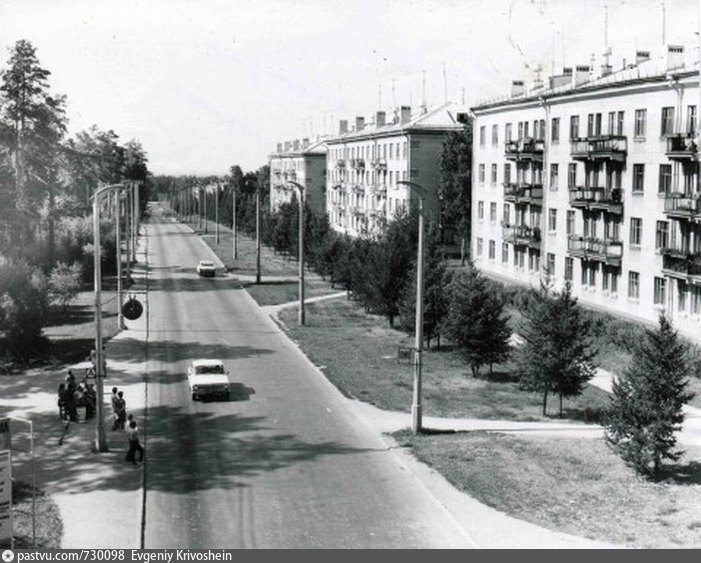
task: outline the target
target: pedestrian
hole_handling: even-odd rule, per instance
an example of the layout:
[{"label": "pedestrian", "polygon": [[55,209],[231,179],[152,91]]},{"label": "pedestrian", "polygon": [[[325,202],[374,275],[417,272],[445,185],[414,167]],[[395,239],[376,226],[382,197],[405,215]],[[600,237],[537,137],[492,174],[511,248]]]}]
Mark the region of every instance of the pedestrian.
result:
[{"label": "pedestrian", "polygon": [[115,430],[125,430],[126,416],[126,402],[123,396],[123,392],[119,391],[117,394],[116,411]]},{"label": "pedestrian", "polygon": [[62,421],[67,418],[66,414],[65,403],[65,397],[66,387],[65,383],[60,383],[58,389],[58,400],[57,402],[59,410],[59,416]]},{"label": "pedestrian", "polygon": [[144,457],[144,449],[140,443],[138,435],[137,423],[132,419],[127,430],[128,446],[128,450],[124,461],[130,462],[135,465],[137,465],[136,457],[137,451],[139,454],[139,462],[142,462]]},{"label": "pedestrian", "polygon": [[118,387],[112,387],[111,403],[113,415],[113,419],[112,430],[117,430],[118,410]]}]

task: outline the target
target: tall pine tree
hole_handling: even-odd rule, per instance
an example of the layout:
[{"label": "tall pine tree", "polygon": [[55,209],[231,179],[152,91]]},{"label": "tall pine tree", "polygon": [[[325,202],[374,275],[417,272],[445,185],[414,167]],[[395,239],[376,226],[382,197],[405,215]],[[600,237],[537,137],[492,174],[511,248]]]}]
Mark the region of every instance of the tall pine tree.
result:
[{"label": "tall pine tree", "polygon": [[681,429],[684,418],[682,406],[694,396],[688,390],[688,348],[680,339],[670,323],[664,316],[660,316],[658,330],[646,330],[646,338],[637,345],[631,364],[622,377],[614,381],[613,392],[604,422],[607,442],[623,459],[639,473],[656,479],[660,474],[664,460],[677,461],[683,452],[675,451],[676,441],[675,432]]}]

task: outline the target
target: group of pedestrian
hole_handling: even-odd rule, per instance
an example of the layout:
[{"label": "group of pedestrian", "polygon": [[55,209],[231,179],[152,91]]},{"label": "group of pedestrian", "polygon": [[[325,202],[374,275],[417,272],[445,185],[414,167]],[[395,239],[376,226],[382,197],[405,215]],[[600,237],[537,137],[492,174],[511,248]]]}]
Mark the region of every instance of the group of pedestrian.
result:
[{"label": "group of pedestrian", "polygon": [[113,387],[112,392],[111,401],[113,413],[113,421],[112,430],[117,431],[121,430],[126,432],[128,443],[128,449],[124,460],[137,466],[136,454],[139,453],[139,462],[143,461],[144,453],[144,449],[140,442],[138,435],[138,427],[133,414],[127,415],[126,406],[126,402],[123,391],[119,391],[117,387]]},{"label": "group of pedestrian", "polygon": [[85,408],[85,419],[95,417],[96,394],[94,386],[85,379],[79,384],[71,370],[69,370],[64,382],[60,383],[57,391],[58,399],[59,417],[63,420],[74,422],[79,421],[78,412],[79,408]]}]

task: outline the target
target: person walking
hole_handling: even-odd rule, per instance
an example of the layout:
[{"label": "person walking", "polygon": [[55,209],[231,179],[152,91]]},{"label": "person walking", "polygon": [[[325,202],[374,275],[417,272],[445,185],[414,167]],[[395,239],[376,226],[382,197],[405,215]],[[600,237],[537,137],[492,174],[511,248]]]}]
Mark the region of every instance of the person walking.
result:
[{"label": "person walking", "polygon": [[132,419],[129,424],[129,426],[126,431],[128,440],[128,450],[124,461],[130,462],[135,465],[137,465],[136,456],[137,452],[139,455],[139,462],[142,462],[144,457],[144,449],[139,440],[136,421]]},{"label": "person walking", "polygon": [[119,399],[118,394],[118,387],[112,387],[111,403],[113,415],[113,419],[112,430],[117,430],[118,410],[118,404],[119,406],[118,399]]},{"label": "person walking", "polygon": [[119,391],[117,394],[116,409],[116,418],[114,428],[116,430],[125,430],[126,416],[126,402],[123,396],[123,392]]}]

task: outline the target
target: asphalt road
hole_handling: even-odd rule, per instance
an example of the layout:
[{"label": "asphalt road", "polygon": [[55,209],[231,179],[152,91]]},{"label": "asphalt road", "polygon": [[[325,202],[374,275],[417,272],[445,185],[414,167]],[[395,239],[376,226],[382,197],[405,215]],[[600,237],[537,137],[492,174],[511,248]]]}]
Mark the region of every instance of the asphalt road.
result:
[{"label": "asphalt road", "polygon": [[[233,276],[223,274],[213,279],[198,279],[193,269],[199,259],[213,257],[206,245],[186,227],[156,212],[145,226],[149,253],[149,324],[147,398],[147,462],[145,470],[145,548],[455,548],[472,546],[469,535],[388,447],[378,434],[355,418],[336,390],[320,376],[271,320],[258,307]],[[222,358],[235,385],[231,401],[192,401],[187,386],[185,369],[192,358]]]}]

